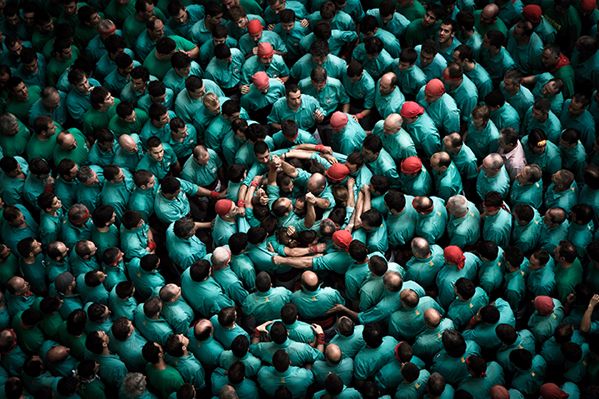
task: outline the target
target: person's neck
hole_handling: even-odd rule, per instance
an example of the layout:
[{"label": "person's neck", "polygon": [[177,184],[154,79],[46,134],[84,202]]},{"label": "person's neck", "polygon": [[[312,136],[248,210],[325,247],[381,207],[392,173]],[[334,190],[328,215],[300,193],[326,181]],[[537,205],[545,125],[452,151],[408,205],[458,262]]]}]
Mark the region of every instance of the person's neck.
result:
[{"label": "person's neck", "polygon": [[448,40],[443,43],[439,43],[439,48],[443,49],[448,48],[452,45],[453,41],[453,38],[449,38]]},{"label": "person's neck", "polygon": [[153,365],[156,369],[161,370],[165,370],[167,366],[166,362],[161,358],[158,362]]},{"label": "person's neck", "polygon": [[97,227],[96,229],[100,232],[108,232],[110,228],[110,226],[105,226],[103,227]]},{"label": "person's neck", "polygon": [[472,62],[465,62],[463,67],[464,71],[468,71],[467,72],[471,71],[475,68],[476,64],[474,61],[470,61]]}]

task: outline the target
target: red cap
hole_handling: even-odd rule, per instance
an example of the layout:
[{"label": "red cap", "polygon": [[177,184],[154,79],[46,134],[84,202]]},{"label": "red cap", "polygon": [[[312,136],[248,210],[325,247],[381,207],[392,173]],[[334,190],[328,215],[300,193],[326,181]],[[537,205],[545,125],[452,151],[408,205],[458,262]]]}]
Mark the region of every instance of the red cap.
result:
[{"label": "red cap", "polygon": [[402,173],[410,175],[415,174],[421,171],[422,167],[422,162],[418,156],[411,156],[407,158],[406,158],[401,162],[400,169]]},{"label": "red cap", "polygon": [[346,126],[348,122],[348,117],[346,113],[338,111],[337,111],[332,114],[330,121],[330,124],[333,129],[338,130],[339,130]]},{"label": "red cap", "polygon": [[263,90],[269,87],[269,78],[265,71],[259,71],[252,75],[252,80],[254,84],[258,90]]},{"label": "red cap", "polygon": [[261,58],[269,58],[273,56],[274,54],[274,50],[271,44],[267,42],[263,42],[259,43],[257,47],[258,47],[257,55]]},{"label": "red cap", "polygon": [[233,207],[233,205],[234,205],[232,201],[228,199],[221,199],[216,202],[215,206],[215,210],[218,215],[222,217],[226,215]]},{"label": "red cap", "polygon": [[551,297],[547,296],[537,296],[534,300],[534,306],[537,311],[540,315],[546,316],[552,313],[554,306],[553,300]]},{"label": "red cap", "polygon": [[465,257],[463,252],[458,246],[452,245],[444,248],[444,257],[446,261],[456,265],[460,270],[464,267],[465,263]]},{"label": "red cap", "polygon": [[260,21],[256,19],[249,21],[248,26],[247,24],[248,30],[248,32],[251,34],[255,34],[259,33],[263,31],[263,27]]},{"label": "red cap", "polygon": [[406,101],[402,106],[400,111],[400,115],[404,118],[415,118],[424,113],[424,108],[417,103],[412,101]]},{"label": "red cap", "polygon": [[543,399],[565,399],[569,397],[569,394],[563,391],[560,387],[553,383],[545,383],[540,388],[540,397]]},{"label": "red cap", "polygon": [[334,243],[339,247],[347,251],[349,248],[350,244],[353,240],[352,236],[350,232],[346,230],[338,230],[333,233],[332,238]]},{"label": "red cap", "polygon": [[336,183],[341,181],[347,177],[350,173],[349,168],[343,163],[335,163],[329,168],[325,171],[325,175],[332,181]]},{"label": "red cap", "polygon": [[443,95],[445,92],[445,87],[443,82],[439,79],[435,79],[437,78],[431,80],[426,84],[425,89],[425,93],[431,96],[433,96],[437,97]]},{"label": "red cap", "polygon": [[532,23],[537,24],[541,21],[542,13],[542,8],[539,6],[535,4],[529,4],[531,5],[526,5],[523,9],[522,14],[524,18]]},{"label": "red cap", "polygon": [[595,0],[581,0],[580,4],[581,10],[588,13],[594,10],[597,6],[597,1]]}]

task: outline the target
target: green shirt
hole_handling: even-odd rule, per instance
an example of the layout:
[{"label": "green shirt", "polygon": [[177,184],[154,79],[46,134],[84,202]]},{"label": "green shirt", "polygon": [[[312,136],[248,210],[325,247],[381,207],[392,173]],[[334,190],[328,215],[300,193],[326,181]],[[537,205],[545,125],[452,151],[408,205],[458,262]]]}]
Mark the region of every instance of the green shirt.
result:
[{"label": "green shirt", "polygon": [[577,257],[574,262],[566,267],[560,264],[556,265],[555,273],[556,281],[556,286],[559,298],[562,302],[566,301],[568,295],[575,292],[575,287],[582,282],[583,274],[583,269],[580,261]]},{"label": "green shirt", "polygon": [[145,372],[148,378],[149,385],[158,393],[161,398],[168,398],[170,394],[177,391],[185,383],[179,371],[172,366],[166,365],[165,369],[161,370],[148,363],[145,368]]},{"label": "green shirt", "polygon": [[466,326],[470,321],[473,316],[475,316],[480,309],[488,304],[489,298],[486,292],[480,287],[476,287],[474,294],[471,299],[463,300],[458,297],[449,305],[447,317],[451,319],[456,327],[460,329]]},{"label": "green shirt", "polygon": [[514,219],[512,231],[512,243],[520,248],[525,253],[534,249],[537,245],[540,239],[541,229],[541,217],[536,209],[534,209],[534,215],[532,220],[527,224],[523,226],[519,225],[518,222]]},{"label": "green shirt", "polygon": [[40,98],[41,88],[36,85],[29,85],[28,88],[28,98],[24,101],[18,101],[14,99],[8,102],[6,106],[6,112],[11,113],[21,120],[29,120],[29,112],[33,104]]},{"label": "green shirt", "polygon": [[377,348],[371,348],[365,345],[356,355],[354,361],[354,377],[358,380],[365,380],[376,375],[377,372],[385,365],[392,361],[394,357],[394,349],[398,342],[394,337],[388,336],[384,336],[381,345]]},{"label": "green shirt", "polygon": [[244,314],[251,315],[256,319],[256,324],[260,323],[280,317],[280,309],[286,304],[291,302],[292,294],[289,290],[283,287],[274,287],[265,292],[261,292],[257,291],[247,296],[242,305]]}]

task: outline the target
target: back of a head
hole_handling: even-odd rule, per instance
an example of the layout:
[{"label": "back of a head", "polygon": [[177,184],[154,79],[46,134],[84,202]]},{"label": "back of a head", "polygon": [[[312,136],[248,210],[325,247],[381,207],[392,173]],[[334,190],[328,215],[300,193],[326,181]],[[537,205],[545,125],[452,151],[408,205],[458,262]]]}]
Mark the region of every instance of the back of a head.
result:
[{"label": "back of a head", "polygon": [[367,346],[371,348],[379,348],[383,341],[383,333],[381,327],[375,323],[373,323],[364,325],[363,338]]},{"label": "back of a head", "polygon": [[442,340],[443,346],[449,356],[456,358],[461,357],[465,353],[466,349],[466,343],[461,333],[456,330],[450,329],[452,330],[445,330],[442,335]]}]

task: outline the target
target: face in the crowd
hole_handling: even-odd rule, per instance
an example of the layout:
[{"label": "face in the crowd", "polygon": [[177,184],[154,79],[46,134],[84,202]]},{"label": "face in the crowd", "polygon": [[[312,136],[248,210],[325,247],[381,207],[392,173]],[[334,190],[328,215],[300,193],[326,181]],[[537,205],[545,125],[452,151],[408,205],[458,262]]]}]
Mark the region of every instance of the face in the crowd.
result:
[{"label": "face in the crowd", "polygon": [[518,92],[520,88],[520,84],[517,80],[513,79],[505,79],[503,80],[504,86],[507,92],[513,95],[517,93]]},{"label": "face in the crowd", "polygon": [[433,62],[435,56],[436,55],[427,53],[428,52],[421,51],[420,56],[420,64],[422,68],[423,68],[429,65]]},{"label": "face in the crowd", "polygon": [[26,101],[29,97],[29,91],[27,85],[23,82],[20,83],[20,84],[15,87],[14,87],[13,91],[15,96],[18,101]]},{"label": "face in the crowd", "polygon": [[448,24],[441,24],[439,31],[439,42],[442,44],[448,43],[453,37],[454,33],[452,29],[452,26]]},{"label": "face in the crowd", "polygon": [[197,163],[201,165],[206,165],[210,159],[210,155],[206,148],[202,147],[199,148],[198,154],[195,158]]},{"label": "face in the crowd", "polygon": [[267,164],[270,159],[270,153],[271,152],[267,151],[264,153],[260,154],[256,154],[257,161],[262,164]]},{"label": "face in the crowd", "polygon": [[86,76],[84,76],[82,80],[78,83],[76,84],[75,89],[81,93],[85,93],[89,91],[91,87],[88,80]]},{"label": "face in the crowd", "polygon": [[294,92],[290,92],[287,96],[287,103],[290,109],[295,110],[299,109],[301,105],[301,92],[298,90]]},{"label": "face in the crowd", "polygon": [[184,125],[182,128],[173,130],[172,129],[171,134],[173,138],[174,139],[178,141],[184,140],[188,135],[187,125]]},{"label": "face in the crowd", "polygon": [[427,11],[423,18],[423,19],[422,23],[424,27],[429,27],[436,23],[437,19],[437,18],[433,12],[429,11]]},{"label": "face in the crowd", "polygon": [[532,117],[542,123],[546,121],[549,113],[547,111],[543,111],[533,107],[532,110]]},{"label": "face in the crowd", "polygon": [[173,20],[178,24],[182,25],[186,23],[188,19],[188,14],[185,8],[181,8],[178,13],[178,14],[172,17]]},{"label": "face in the crowd", "polygon": [[570,104],[568,108],[569,113],[573,116],[579,116],[583,114],[585,110],[585,106],[584,103],[577,101],[574,99],[572,99]]},{"label": "face in the crowd", "polygon": [[151,148],[148,149],[148,152],[152,159],[153,159],[157,162],[161,162],[164,158],[164,149],[162,145],[159,145],[159,146]]}]

